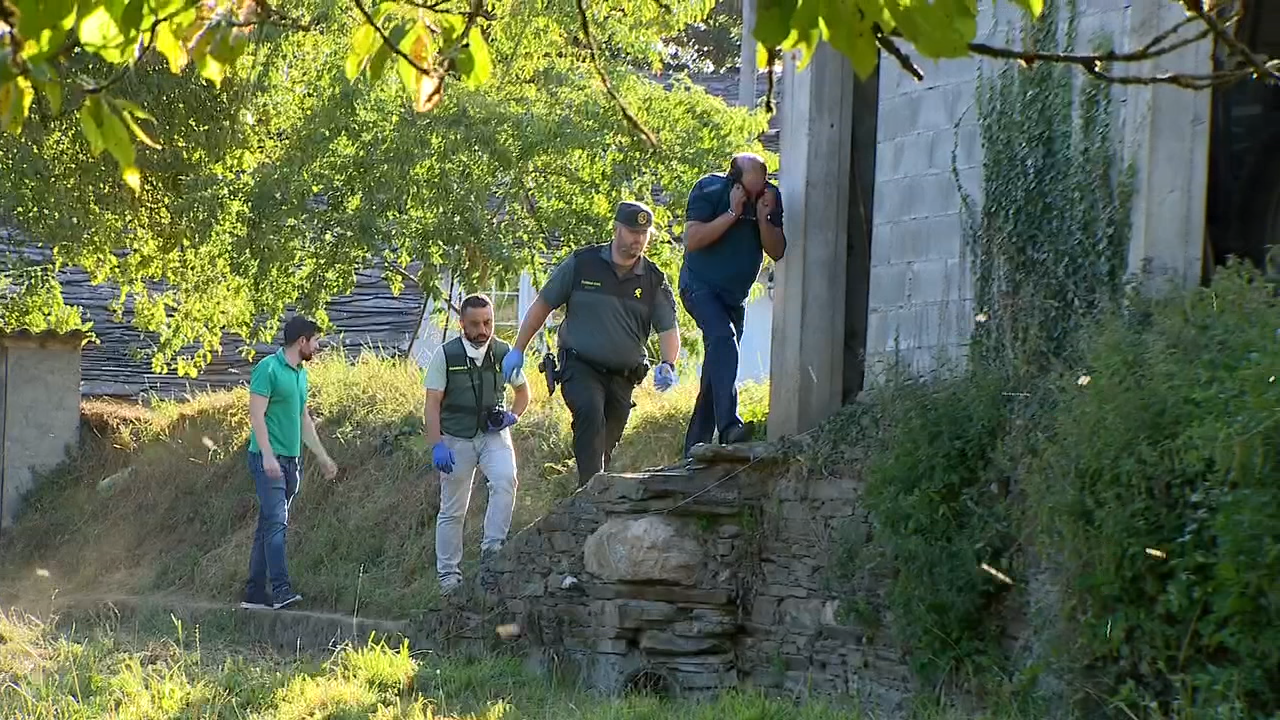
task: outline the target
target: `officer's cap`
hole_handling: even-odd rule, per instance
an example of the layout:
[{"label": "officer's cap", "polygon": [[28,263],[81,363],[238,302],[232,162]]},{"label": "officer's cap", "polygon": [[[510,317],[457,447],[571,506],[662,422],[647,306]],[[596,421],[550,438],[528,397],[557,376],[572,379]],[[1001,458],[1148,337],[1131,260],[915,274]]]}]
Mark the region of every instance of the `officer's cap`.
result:
[{"label": "officer's cap", "polygon": [[618,204],[615,213],[615,220],[631,229],[640,231],[650,229],[653,224],[653,214],[649,207],[642,203],[630,201],[623,201]]}]

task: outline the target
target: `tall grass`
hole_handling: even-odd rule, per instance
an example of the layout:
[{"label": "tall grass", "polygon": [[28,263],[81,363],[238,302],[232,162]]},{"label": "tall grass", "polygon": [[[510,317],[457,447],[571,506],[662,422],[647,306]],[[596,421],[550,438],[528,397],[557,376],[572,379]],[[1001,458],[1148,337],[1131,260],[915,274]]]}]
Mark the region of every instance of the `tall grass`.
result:
[{"label": "tall grass", "polygon": [[[84,404],[85,439],[77,455],[41,485],[16,527],[0,539],[0,587],[7,599],[46,599],[53,594],[95,596],[170,593],[229,601],[238,600],[258,511],[244,457],[248,433],[246,389],[198,394],[183,401],[155,401],[148,406],[95,399]],[[337,480],[329,483],[307,469],[291,512],[290,571],[311,607],[348,613],[359,603],[363,615],[401,617],[435,602],[434,519],[439,505],[438,480],[421,437],[423,392],[417,366],[368,354],[350,362],[338,357],[317,360],[312,366],[312,405],[327,447],[341,468]],[[520,479],[515,532],[576,488],[568,413],[558,394],[549,400],[541,375],[531,374],[533,406],[514,431]],[[637,405],[614,459],[614,470],[636,470],[672,463],[679,457],[685,425],[697,390],[695,381],[687,378],[668,394],[655,393],[647,381],[636,394]],[[472,562],[487,494],[478,476],[468,523],[468,562]],[[744,415],[762,420],[768,389],[750,384],[742,390]]]}]

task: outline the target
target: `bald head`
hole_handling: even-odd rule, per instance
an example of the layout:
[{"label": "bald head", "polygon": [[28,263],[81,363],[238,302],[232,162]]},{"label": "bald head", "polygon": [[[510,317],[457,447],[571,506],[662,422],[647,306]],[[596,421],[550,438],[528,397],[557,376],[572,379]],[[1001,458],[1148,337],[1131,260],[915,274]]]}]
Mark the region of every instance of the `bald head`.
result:
[{"label": "bald head", "polygon": [[758,198],[764,189],[767,178],[768,171],[766,163],[760,155],[753,153],[739,153],[731,158],[729,176],[737,178],[751,198]]}]

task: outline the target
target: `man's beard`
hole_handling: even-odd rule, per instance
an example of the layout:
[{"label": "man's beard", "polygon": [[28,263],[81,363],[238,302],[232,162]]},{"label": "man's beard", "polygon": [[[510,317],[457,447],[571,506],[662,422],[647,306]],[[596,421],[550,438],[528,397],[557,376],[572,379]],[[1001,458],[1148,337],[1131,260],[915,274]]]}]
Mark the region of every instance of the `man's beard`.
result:
[{"label": "man's beard", "polygon": [[476,339],[469,335],[464,335],[465,339],[474,349],[482,349],[488,344],[490,337],[486,335],[478,336]]},{"label": "man's beard", "polygon": [[309,361],[313,358],[314,352],[308,349],[299,348],[299,358],[303,361]]}]

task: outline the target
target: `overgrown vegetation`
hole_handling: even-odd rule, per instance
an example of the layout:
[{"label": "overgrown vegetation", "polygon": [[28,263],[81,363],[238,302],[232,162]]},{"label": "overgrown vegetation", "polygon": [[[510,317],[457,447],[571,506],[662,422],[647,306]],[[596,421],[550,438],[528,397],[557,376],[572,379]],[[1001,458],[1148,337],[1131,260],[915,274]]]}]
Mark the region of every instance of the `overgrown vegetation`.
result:
[{"label": "overgrown vegetation", "polygon": [[[248,434],[246,390],[201,394],[185,402],[158,402],[150,407],[95,400],[84,407],[89,436],[79,455],[46,482],[29,501],[17,527],[0,539],[0,600],[18,594],[38,608],[53,595],[97,597],[162,592],[228,601],[238,601],[257,511],[243,456]],[[349,613],[359,601],[362,616],[401,618],[435,603],[434,524],[439,501],[437,478],[421,440],[421,372],[411,363],[365,355],[352,364],[333,356],[312,366],[314,408],[328,447],[342,469],[335,483],[306,472],[295,504],[290,539],[291,572],[311,607]],[[532,375],[533,406],[514,431],[520,475],[515,532],[575,488],[568,413],[559,396],[547,401],[540,375]],[[615,470],[637,470],[677,461],[697,384],[688,377],[669,394],[657,394],[647,382],[636,394],[637,405],[615,459]],[[467,553],[476,552],[487,491],[478,477],[468,525]],[[741,392],[744,415],[763,418],[768,388],[749,384]]]},{"label": "overgrown vegetation", "polygon": [[1133,295],[1125,307],[1087,326],[1077,370],[1053,372],[1020,383],[982,368],[952,378],[887,385],[868,407],[851,409],[867,433],[867,502],[874,520],[873,539],[854,556],[858,563],[892,568],[886,595],[894,632],[925,679],[957,681],[968,691],[999,691],[1060,708],[1122,707],[1139,716],[1193,718],[1269,717],[1280,711],[1279,599],[1275,584],[1280,548],[1273,529],[1280,523],[1280,427],[1276,426],[1275,393],[1280,354],[1280,301],[1253,269],[1234,267],[1221,271],[1212,286],[1162,300]]},{"label": "overgrown vegetation", "polygon": [[[1280,366],[1280,300],[1254,269],[1236,265],[1221,271],[1212,285],[1157,300],[1125,287],[1132,172],[1118,161],[1108,91],[1039,64],[1025,71],[1004,70],[982,81],[979,101],[984,155],[982,206],[968,202],[979,318],[966,371],[924,380],[896,376],[835,422],[825,452],[840,450],[865,469],[871,537],[853,537],[843,550],[852,601],[875,596],[870,575],[885,582],[883,616],[927,685],[1025,704],[1034,716],[1089,714],[1190,718],[1274,717],[1280,710],[1280,590],[1273,581],[1280,568],[1280,466],[1275,384]],[[1059,27],[1052,7],[1026,34],[1038,48],[1074,40],[1074,26]],[[850,426],[862,440],[847,448]]]},{"label": "overgrown vegetation", "polygon": [[0,616],[0,716],[28,720],[62,720],[198,718],[202,720],[315,720],[657,720],[677,716],[695,720],[847,720],[858,716],[814,703],[801,707],[752,693],[732,694],[706,704],[668,702],[651,696],[603,700],[578,687],[555,684],[529,674],[516,659],[500,658],[453,662],[378,643],[362,648],[342,647],[322,663],[308,658],[283,658],[267,652],[248,653],[202,639],[197,629],[176,626],[169,635],[127,640],[114,628],[65,636],[31,619]]},{"label": "overgrown vegetation", "polygon": [[[1112,87],[1093,80],[1078,81],[1070,70],[1050,63],[1025,68],[1006,66],[979,78],[977,108],[983,158],[980,202],[961,187],[970,256],[973,260],[973,294],[979,317],[972,338],[972,355],[978,362],[1016,374],[1034,374],[1071,356],[1082,326],[1104,308],[1114,306],[1122,294],[1130,234],[1134,170],[1119,159],[1119,141],[1115,134]],[[1049,0],[1040,19],[1025,27],[1020,44],[1046,51],[1076,52],[1078,14],[1075,0]],[[1099,37],[1093,44],[1106,46]]]}]

